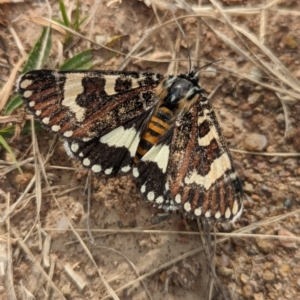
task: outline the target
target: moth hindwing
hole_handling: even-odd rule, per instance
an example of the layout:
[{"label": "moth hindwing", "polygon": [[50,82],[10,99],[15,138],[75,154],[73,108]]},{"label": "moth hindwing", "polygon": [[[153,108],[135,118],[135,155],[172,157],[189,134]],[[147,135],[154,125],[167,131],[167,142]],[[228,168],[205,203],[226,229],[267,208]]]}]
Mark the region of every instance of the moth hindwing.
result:
[{"label": "moth hindwing", "polygon": [[154,73],[147,73],[108,71],[67,71],[37,70],[23,74],[19,80],[19,91],[28,109],[45,127],[63,138],[67,152],[81,161],[84,166],[92,170],[95,174],[122,175],[131,172],[138,188],[146,200],[161,208],[169,210],[180,209],[191,218],[207,218],[217,220],[234,220],[241,214],[243,206],[242,202],[243,194],[242,187],[234,168],[232,160],[213,110],[198,83],[198,78],[193,72],[167,77]]}]

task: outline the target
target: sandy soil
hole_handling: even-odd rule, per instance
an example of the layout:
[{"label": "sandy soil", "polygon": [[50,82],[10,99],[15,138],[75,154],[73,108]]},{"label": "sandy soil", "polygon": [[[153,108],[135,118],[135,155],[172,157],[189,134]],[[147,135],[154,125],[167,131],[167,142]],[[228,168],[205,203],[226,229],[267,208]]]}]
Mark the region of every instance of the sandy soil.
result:
[{"label": "sandy soil", "polygon": [[[172,2],[166,7],[147,7],[144,2],[127,0],[111,4],[100,3],[90,23],[80,32],[94,41],[105,41],[117,35],[123,35],[116,49],[126,55],[135,48],[134,55],[144,59],[128,59],[124,65],[124,56],[117,55],[97,68],[104,69],[121,69],[175,74],[188,71],[187,42],[196,66],[202,66],[211,61],[222,60],[201,71],[201,84],[209,94],[216,89],[211,101],[230,149],[262,152],[266,155],[232,152],[236,167],[245,189],[244,213],[235,224],[215,224],[216,232],[225,234],[218,237],[215,259],[217,276],[228,299],[300,299],[299,237],[300,233],[299,221],[300,172],[299,157],[293,155],[300,151],[300,94],[299,83],[300,7],[297,1],[278,1],[261,11],[261,1],[220,1],[228,20],[221,14],[215,1],[205,1],[196,9],[197,1],[188,1],[194,12],[176,8]],[[119,178],[93,177],[91,181],[91,213],[89,217],[85,188],[87,173],[78,163],[67,156],[61,142],[45,131],[40,131],[36,135],[47,178],[35,168],[33,158],[23,166],[24,175],[20,175],[15,168],[9,169],[10,156],[2,149],[0,174],[1,200],[1,219],[5,215],[7,204],[14,209],[1,228],[1,266],[0,299],[30,299],[108,299],[108,290],[100,277],[99,271],[120,299],[169,299],[208,299],[209,269],[196,221],[186,220],[178,213],[167,215],[146,204],[138,193],[130,176]],[[7,50],[0,49],[0,86],[6,82],[13,67],[6,63],[6,59],[15,64],[22,56],[9,25],[13,28],[27,53],[41,34],[41,27],[34,18],[48,15],[47,6],[39,1],[4,5],[0,17],[0,33]],[[31,134],[15,140],[11,145],[20,162],[34,157]],[[58,42],[65,38],[54,29],[51,57],[46,66],[52,69],[61,57]],[[67,58],[90,46],[88,41],[81,39],[62,57]],[[94,11],[94,1],[81,1],[81,15],[87,15]],[[51,1],[52,19],[60,18],[57,1]],[[169,10],[173,8],[186,36],[185,40]],[[94,242],[87,234],[87,220],[89,220]],[[75,6],[73,1],[65,1],[71,11]],[[54,142],[54,147],[48,162],[44,162]],[[223,299],[223,295],[216,291],[213,299]],[[158,16],[161,23],[170,22],[154,30],[158,23]],[[40,185],[42,202],[36,200]],[[78,236],[71,229],[66,218],[73,224]],[[242,30],[252,35],[253,39],[247,38]],[[13,206],[23,194],[24,197],[17,206]],[[181,59],[180,63],[171,62],[171,58]],[[92,256],[99,272],[88,255],[88,251]],[[51,278],[52,289],[47,281],[47,275]],[[289,236],[291,240],[284,240],[279,236]],[[33,178],[33,185],[26,189]],[[213,12],[211,2],[216,4]]]}]

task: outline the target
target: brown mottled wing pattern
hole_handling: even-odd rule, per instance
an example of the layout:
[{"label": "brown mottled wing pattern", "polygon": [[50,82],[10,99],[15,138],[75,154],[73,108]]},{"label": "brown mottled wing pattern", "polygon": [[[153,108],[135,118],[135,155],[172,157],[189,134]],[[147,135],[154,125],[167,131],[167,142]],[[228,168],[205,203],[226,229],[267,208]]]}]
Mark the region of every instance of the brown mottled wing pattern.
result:
[{"label": "brown mottled wing pattern", "polygon": [[22,75],[19,81],[19,91],[29,111],[41,122],[44,127],[61,136],[68,154],[79,159],[83,165],[97,174],[105,174],[110,176],[127,174],[131,171],[134,157],[139,143],[142,130],[157,101],[153,91],[164,76],[153,73],[122,72],[114,71],[69,71],[35,70]]},{"label": "brown mottled wing pattern", "polygon": [[243,193],[241,184],[234,169],[233,162],[223,137],[217,120],[214,112],[207,99],[199,94],[199,100],[192,106],[188,112],[178,117],[175,126],[170,151],[167,173],[167,180],[169,184],[169,193],[174,200],[174,204],[180,206],[186,215],[197,218],[201,217],[212,218],[218,220],[234,220],[242,213],[242,201]]},{"label": "brown mottled wing pattern", "polygon": [[28,109],[36,118],[40,120],[43,126],[64,137],[80,141],[88,141],[95,137],[101,136],[111,131],[120,125],[134,119],[153,107],[156,101],[153,90],[164,76],[152,73],[122,72],[114,71],[69,71],[35,70],[22,75],[19,82],[19,92],[26,104]]}]

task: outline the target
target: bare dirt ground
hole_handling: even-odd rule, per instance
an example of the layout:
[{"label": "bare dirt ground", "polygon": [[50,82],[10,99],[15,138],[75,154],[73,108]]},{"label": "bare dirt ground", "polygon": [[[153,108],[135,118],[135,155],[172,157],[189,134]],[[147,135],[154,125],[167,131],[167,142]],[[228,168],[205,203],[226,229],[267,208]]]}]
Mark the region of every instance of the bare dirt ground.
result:
[{"label": "bare dirt ground", "polygon": [[[172,2],[149,1],[150,7],[141,1],[87,1],[81,1],[81,15],[93,15],[87,25],[81,27],[80,33],[94,41],[102,42],[118,35],[124,36],[118,46],[118,51],[140,57],[125,59],[121,54],[100,65],[100,69],[147,71],[169,74],[186,73],[188,69],[187,45],[170,11],[174,13],[182,27],[191,50],[194,65],[202,66],[211,61],[222,60],[200,71],[201,84],[209,94],[214,91],[211,101],[230,148],[245,191],[243,216],[234,224],[217,224],[216,272],[228,299],[300,299],[300,214],[299,210],[300,182],[299,154],[300,150],[300,70],[300,5],[298,1],[257,1],[253,0],[193,1],[181,2],[182,9]],[[40,155],[36,156],[36,144],[31,145],[34,135],[24,135],[10,143],[25,174],[21,176],[5,150],[1,148],[0,175],[1,238],[0,243],[0,299],[111,299],[110,289],[116,292],[115,299],[208,299],[209,290],[208,285],[209,272],[196,221],[186,220],[178,213],[159,219],[161,212],[147,205],[136,191],[134,183],[129,176],[120,178],[92,177],[91,213],[88,217],[87,196],[84,191],[87,173],[78,163],[67,156],[61,142],[45,131],[39,131],[36,136]],[[61,19],[57,1],[51,1],[48,6],[42,1],[3,4],[0,0],[0,35],[6,46],[6,50],[0,49],[0,87],[4,87],[12,73],[13,65],[20,60],[24,51],[28,53],[41,33],[40,17],[49,17],[49,6],[52,10],[52,19]],[[68,51],[62,55],[59,44],[65,37],[54,29],[51,57],[46,66],[53,69],[62,57],[68,58],[91,45],[87,40],[81,39]],[[64,1],[70,12],[75,10],[75,1]],[[14,123],[1,116],[1,128]],[[87,219],[89,219],[94,241],[87,234]],[[212,299],[223,299],[218,291]]]}]

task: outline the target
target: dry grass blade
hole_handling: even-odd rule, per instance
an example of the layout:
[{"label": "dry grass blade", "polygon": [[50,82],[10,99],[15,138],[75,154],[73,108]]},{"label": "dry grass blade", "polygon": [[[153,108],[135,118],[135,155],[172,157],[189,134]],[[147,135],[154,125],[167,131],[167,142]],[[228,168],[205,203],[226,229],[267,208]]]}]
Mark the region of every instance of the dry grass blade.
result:
[{"label": "dry grass blade", "polygon": [[[0,168],[1,172],[0,173],[0,177],[2,177],[11,172],[17,169],[17,167],[13,162],[9,162],[1,160],[0,161]],[[33,167],[34,165],[30,163],[34,161],[34,158],[32,157],[30,157],[22,161],[18,162],[19,166]]]},{"label": "dry grass blade", "polygon": [[34,222],[32,226],[24,240],[25,241],[29,238],[33,230],[36,226],[34,225],[38,224],[39,249],[41,250],[42,248],[42,241],[40,227],[41,229],[40,222],[40,212],[42,200],[42,192],[41,183],[40,170],[40,166],[38,165],[42,165],[42,169],[43,169],[43,165],[40,153],[39,152],[34,126],[34,122],[33,117],[31,121],[32,136],[32,140],[34,157],[34,161],[35,175],[33,178],[35,178],[35,185],[36,207],[36,217]]},{"label": "dry grass blade", "polygon": [[[45,18],[39,17],[31,17],[29,18],[24,18],[24,20],[27,20],[43,26],[47,26],[49,25],[49,21],[44,19]],[[63,29],[60,25],[61,24],[51,24],[51,28],[56,31],[58,32],[64,36],[67,34],[67,31]]]},{"label": "dry grass blade", "polygon": [[286,157],[299,157],[300,155],[300,153],[278,153],[258,152],[254,152],[242,150],[236,149],[230,149],[230,151],[243,154],[255,155],[268,156]]},{"label": "dry grass blade", "polygon": [[[50,263],[49,276],[50,280],[52,280],[54,272],[56,261],[56,260],[55,256],[51,256],[50,259]],[[51,288],[48,281],[46,287],[45,291],[46,295],[45,298],[46,300],[49,299],[50,295],[50,290]]]},{"label": "dry grass blade", "polygon": [[28,247],[24,242],[18,232],[14,227],[11,227],[12,233],[17,240],[18,243],[21,248],[25,253],[31,261],[32,263],[38,270],[42,276],[49,284],[53,290],[57,295],[60,298],[58,299],[62,299],[66,300],[66,299],[54,283],[49,277],[42,267],[36,260],[35,256],[32,253]]},{"label": "dry grass blade", "polygon": [[21,66],[24,62],[26,58],[24,57],[22,57],[14,67],[12,71],[8,80],[0,92],[0,111],[2,111],[3,107],[6,105],[7,101],[9,98],[15,84],[17,74]]},{"label": "dry grass blade", "polygon": [[[290,72],[273,53],[265,46],[252,34],[246,30],[240,27],[236,26],[234,26],[234,28],[245,36],[263,52],[276,66],[281,73],[281,74],[280,74],[271,68],[268,67],[266,63],[264,66],[275,75],[280,78],[280,80],[295,90],[299,92],[300,92],[300,83]],[[263,63],[263,60],[260,61]],[[283,76],[281,76],[282,73]]]},{"label": "dry grass blade", "polygon": [[282,95],[278,93],[276,93],[277,96],[281,103],[283,111],[285,123],[285,130],[284,137],[286,138],[288,137],[288,133],[291,127],[291,121],[289,117],[289,108],[287,104],[283,101],[282,100]]},{"label": "dry grass blade", "polygon": [[7,218],[13,213],[16,208],[24,199],[30,189],[31,189],[35,182],[35,176],[33,176],[33,177],[29,183],[28,184],[22,195],[20,196],[14,204],[10,206],[0,219],[0,224],[6,221]]},{"label": "dry grass blade", "polygon": [[51,241],[51,237],[50,235],[46,235],[43,245],[42,256],[43,261],[43,265],[47,270],[50,266],[50,255]]},{"label": "dry grass blade", "polygon": [[[6,223],[7,241],[6,246],[4,241],[0,241],[0,253],[1,257],[0,264],[0,278],[5,278],[4,283],[5,286],[7,291],[7,295],[9,299],[13,300],[17,299],[14,287],[13,270],[13,265],[11,239],[11,231],[10,218],[6,218]],[[7,209],[9,208],[10,204],[10,194],[5,194],[5,193],[1,191],[2,196],[6,198],[7,205]],[[1,235],[4,234],[3,226],[1,226]]]},{"label": "dry grass blade", "polygon": [[260,86],[269,90],[283,94],[299,100],[300,100],[300,93],[291,91],[287,89],[272,85],[273,84],[267,84],[256,80],[250,76],[246,74],[244,74],[238,73],[230,69],[225,67],[220,67],[224,70],[230,74],[231,74],[239,78],[242,78],[254,83]]},{"label": "dry grass blade", "polygon": [[22,56],[22,57],[26,57],[27,55],[21,42],[19,38],[19,37],[16,32],[12,26],[9,26],[9,29],[19,50]]},{"label": "dry grass blade", "polygon": [[87,286],[87,282],[77,273],[75,272],[71,266],[67,263],[66,265],[65,263],[64,269],[67,274],[73,283],[77,288],[81,293],[86,286]]}]

